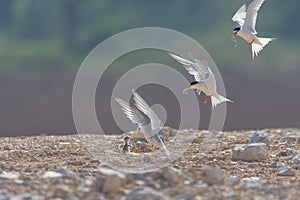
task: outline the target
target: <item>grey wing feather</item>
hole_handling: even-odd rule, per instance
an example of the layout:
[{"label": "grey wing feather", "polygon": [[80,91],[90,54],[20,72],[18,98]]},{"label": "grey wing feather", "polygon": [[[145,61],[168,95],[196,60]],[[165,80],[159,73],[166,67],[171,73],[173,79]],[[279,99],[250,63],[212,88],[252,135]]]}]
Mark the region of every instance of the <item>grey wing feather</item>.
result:
[{"label": "grey wing feather", "polygon": [[244,25],[246,17],[247,11],[246,13],[247,8],[245,4],[243,5],[242,5],[232,18],[232,21],[237,25],[235,26],[242,27]]},{"label": "grey wing feather", "polygon": [[135,104],[139,110],[140,110],[146,115],[150,118],[151,121],[151,125],[152,129],[156,130],[156,131],[160,129],[162,125],[162,122],[156,114],[150,107],[146,102],[137,92],[133,90],[134,91],[132,91],[135,103]]},{"label": "grey wing feather", "polygon": [[203,79],[202,79],[205,83],[209,90],[216,91],[216,80],[214,75],[209,66],[207,61],[205,60],[199,60],[195,58],[191,55],[191,56],[198,65],[198,66],[202,66],[200,68]]},{"label": "grey wing feather", "polygon": [[136,124],[140,127],[147,125],[150,123],[150,119],[146,116],[144,115],[135,108],[132,107],[127,103],[123,100],[119,98],[115,98],[115,100],[120,106],[124,113],[132,122],[132,123]]},{"label": "grey wing feather", "polygon": [[253,1],[249,6],[247,12],[246,18],[244,26],[244,28],[251,32],[255,34],[257,33],[255,29],[256,22],[258,13],[258,11],[265,0],[253,0]]},{"label": "grey wing feather", "polygon": [[205,66],[203,69],[203,66],[199,66],[199,64],[192,62],[177,55],[169,52],[169,55],[175,59],[175,60],[183,65],[188,72],[189,73],[194,76],[195,80],[198,81],[198,82],[203,80],[206,79],[208,74],[206,73],[207,71]]}]

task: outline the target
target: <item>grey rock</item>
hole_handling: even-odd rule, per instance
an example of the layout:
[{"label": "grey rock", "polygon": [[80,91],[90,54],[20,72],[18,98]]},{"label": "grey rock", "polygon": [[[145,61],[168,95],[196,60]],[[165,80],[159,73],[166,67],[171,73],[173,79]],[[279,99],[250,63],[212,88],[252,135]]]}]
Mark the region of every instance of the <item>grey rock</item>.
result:
[{"label": "grey rock", "polygon": [[10,200],[44,200],[45,198],[41,196],[37,196],[26,193],[24,194],[22,194],[10,197]]},{"label": "grey rock", "polygon": [[286,157],[281,157],[280,160],[285,160],[286,161],[294,159],[293,158],[293,156],[284,156]]},{"label": "grey rock", "polygon": [[206,168],[205,170],[204,168],[201,174],[201,180],[206,183],[210,185],[217,184],[223,184],[224,182],[224,175],[222,171],[218,168]]},{"label": "grey rock", "polygon": [[7,194],[0,194],[0,200],[8,200],[9,198]]},{"label": "grey rock", "polygon": [[66,199],[67,197],[67,195],[68,197],[70,193],[70,189],[69,186],[65,185],[61,185],[63,186],[56,187],[54,190],[53,195],[55,198],[59,198]]},{"label": "grey rock", "polygon": [[77,176],[76,175],[73,171],[69,170],[65,167],[62,167],[58,168],[54,171],[56,172],[63,175],[71,177]]},{"label": "grey rock", "polygon": [[283,166],[279,168],[277,174],[279,176],[295,176],[295,173],[291,167],[287,166]]},{"label": "grey rock", "polygon": [[188,194],[181,194],[176,196],[175,195],[174,200],[194,200],[194,197]]},{"label": "grey rock", "polygon": [[171,184],[169,185],[173,185],[182,184],[184,180],[181,170],[175,168],[169,167],[168,167],[163,170],[163,177]]},{"label": "grey rock", "polygon": [[286,136],[282,138],[281,137],[281,142],[285,142],[290,143],[294,142],[298,139],[294,136]]},{"label": "grey rock", "polygon": [[136,188],[129,192],[127,196],[126,195],[126,200],[142,200],[140,199],[147,200],[160,200],[169,199],[164,196],[158,193],[152,189],[150,188]]},{"label": "grey rock", "polygon": [[233,152],[232,159],[235,160],[241,160],[250,162],[253,161],[259,161],[268,159],[269,155],[268,156],[268,151],[267,147],[265,143],[254,143],[250,144],[237,144],[234,149]]},{"label": "grey rock", "polygon": [[76,197],[71,197],[67,200],[80,200],[80,198]]},{"label": "grey rock", "polygon": [[275,161],[272,162],[268,165],[271,167],[277,167],[278,163]]},{"label": "grey rock", "polygon": [[107,176],[100,176],[96,177],[96,185],[99,190],[105,193],[114,193],[118,191],[120,187],[124,185],[126,177],[123,173],[117,172],[113,170],[107,168],[106,170],[102,169],[102,174],[104,174]]},{"label": "grey rock", "polygon": [[269,137],[259,133],[260,132],[257,132],[253,133],[250,139],[249,143],[264,143],[268,146],[266,147],[269,147],[270,143]]},{"label": "grey rock", "polygon": [[[300,154],[296,154],[298,155],[293,156],[292,160],[295,161],[296,161],[300,162]],[[0,173],[1,173],[1,172],[0,171]]]},{"label": "grey rock", "polygon": [[235,185],[239,184],[240,180],[237,176],[230,176],[232,177],[228,177],[226,183],[229,185]]}]

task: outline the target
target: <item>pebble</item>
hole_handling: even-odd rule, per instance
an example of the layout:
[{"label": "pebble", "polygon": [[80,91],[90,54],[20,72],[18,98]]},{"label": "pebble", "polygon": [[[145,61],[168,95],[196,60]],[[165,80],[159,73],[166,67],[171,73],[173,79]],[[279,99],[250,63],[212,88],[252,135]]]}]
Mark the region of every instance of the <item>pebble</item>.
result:
[{"label": "pebble", "polygon": [[272,162],[268,165],[271,167],[277,167],[278,163],[275,161]]},{"label": "pebble", "polygon": [[250,161],[248,162],[255,161],[259,161],[268,159],[269,155],[268,156],[268,151],[267,147],[265,143],[254,143],[250,144],[238,144],[234,147],[233,151],[232,160],[237,160]]},{"label": "pebble", "polygon": [[58,168],[54,171],[56,172],[63,175],[71,177],[75,177],[76,175],[73,171],[69,170],[65,167],[61,167],[59,168]]},{"label": "pebble", "polygon": [[52,178],[58,178],[63,176],[61,175],[63,174],[52,171],[47,171],[42,175],[39,177],[43,179]]},{"label": "pebble", "polygon": [[21,194],[14,196],[13,196],[8,199],[13,200],[44,200],[45,198],[41,196],[37,196],[29,194],[30,193],[24,193],[26,194]]},{"label": "pebble", "polygon": [[114,193],[118,191],[120,187],[124,185],[126,180],[126,174],[121,172],[116,171],[107,167],[99,167],[98,170],[100,173],[104,175],[105,176],[102,176],[96,177],[96,184],[99,190],[105,193]]},{"label": "pebble", "polygon": [[282,138],[281,137],[281,142],[287,142],[288,143],[295,142],[297,138],[294,136],[286,136]]},{"label": "pebble", "polygon": [[255,132],[251,137],[249,143],[264,143],[268,146],[266,147],[269,147],[270,143],[269,137],[262,134],[258,132]]},{"label": "pebble", "polygon": [[287,166],[283,166],[279,168],[277,174],[277,175],[282,176],[295,176],[295,173],[291,167]]},{"label": "pebble", "polygon": [[217,184],[223,184],[224,182],[224,175],[222,171],[218,168],[207,168],[203,170],[201,174],[202,175],[201,178],[202,181],[210,185]]},{"label": "pebble", "polygon": [[0,178],[8,179],[13,180],[15,180],[19,178],[20,174],[16,172],[2,172],[4,173],[0,174]]},{"label": "pebble", "polygon": [[194,200],[194,197],[189,194],[184,194],[186,193],[182,194],[181,194],[174,197],[174,200]]},{"label": "pebble", "polygon": [[130,191],[126,197],[126,200],[142,200],[140,199],[147,200],[160,200],[167,199],[167,198],[150,188],[146,188],[148,187],[144,188],[137,188]]},{"label": "pebble", "polygon": [[239,184],[240,180],[237,176],[230,176],[232,177],[228,177],[226,183],[229,185],[235,185]]},{"label": "pebble", "polygon": [[252,188],[252,189],[256,188],[260,189],[262,186],[262,184],[259,178],[260,177],[251,177],[249,178],[245,178],[241,179],[241,181],[246,183],[246,187],[248,188]]},{"label": "pebble", "polygon": [[170,167],[168,167],[163,170],[163,174],[162,174],[165,179],[171,184],[169,185],[175,185],[182,184],[184,180],[181,170],[174,168]]}]

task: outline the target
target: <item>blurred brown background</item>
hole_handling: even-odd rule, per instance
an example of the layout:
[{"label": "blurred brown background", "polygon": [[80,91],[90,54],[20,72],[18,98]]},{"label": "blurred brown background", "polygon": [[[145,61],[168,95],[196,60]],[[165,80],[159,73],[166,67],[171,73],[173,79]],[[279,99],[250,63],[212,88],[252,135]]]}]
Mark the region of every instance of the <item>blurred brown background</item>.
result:
[{"label": "blurred brown background", "polygon": [[[253,61],[244,41],[238,39],[238,47],[234,49],[234,44],[230,39],[234,26],[231,20],[232,15],[243,3],[252,1],[236,1],[232,0],[223,2],[217,0],[201,1],[127,1],[115,0],[90,1],[64,0],[43,1],[31,0],[24,1],[10,0],[0,0],[0,132],[0,136],[31,135],[44,133],[54,134],[76,133],[72,115],[72,88],[76,73],[86,55],[98,44],[109,37],[122,31],[138,27],[153,26],[169,28],[179,31],[195,39],[206,48],[216,63],[223,77],[227,96],[235,102],[227,106],[227,115],[224,130],[288,127],[300,127],[300,93],[298,88],[300,84],[300,56],[299,42],[300,28],[299,23],[294,23],[295,19],[299,18],[298,10],[300,2],[296,0],[290,0],[288,4],[277,1],[266,1],[260,11],[258,18],[257,29],[259,36],[279,38],[267,46],[263,52]],[[127,63],[115,63],[108,75],[112,77],[120,73],[118,67],[123,66],[129,70],[133,63],[127,60]],[[104,113],[109,112],[106,102],[102,102],[101,93],[97,91],[97,113]],[[206,129],[209,118],[209,108],[200,104],[203,117],[199,128]],[[99,122],[104,125],[106,132],[120,131],[109,117]],[[139,63],[145,63],[152,61],[146,58],[139,57]],[[190,76],[178,66],[173,66],[180,71],[191,80]],[[166,56],[162,60],[167,63],[171,63],[171,59]],[[170,119],[168,125],[172,126],[177,121]],[[108,86],[114,83],[109,80],[105,82]],[[168,113],[172,115],[171,109]]]}]

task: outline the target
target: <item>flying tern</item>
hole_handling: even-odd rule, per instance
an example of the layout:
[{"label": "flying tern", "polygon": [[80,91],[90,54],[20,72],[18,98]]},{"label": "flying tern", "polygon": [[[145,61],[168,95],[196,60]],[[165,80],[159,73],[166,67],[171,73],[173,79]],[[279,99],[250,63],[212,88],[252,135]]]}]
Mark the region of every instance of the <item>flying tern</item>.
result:
[{"label": "flying tern", "polygon": [[123,100],[119,98],[115,98],[115,100],[120,106],[124,113],[132,122],[133,123],[138,125],[141,132],[143,133],[146,140],[150,145],[154,145],[155,150],[154,148],[153,150],[155,151],[156,147],[163,148],[166,153],[169,158],[170,158],[170,154],[164,143],[160,137],[159,138],[158,131],[160,130],[162,122],[161,121],[156,114],[150,107],[146,102],[137,92],[133,90],[132,93],[133,93],[134,105],[130,105]]},{"label": "flying tern", "polygon": [[251,4],[247,8],[245,4],[241,6],[237,12],[235,14],[232,19],[236,26],[233,32],[232,39],[237,45],[237,41],[235,40],[236,36],[239,36],[248,42],[249,46],[249,49],[252,49],[252,57],[254,60],[254,57],[258,55],[261,50],[270,42],[276,39],[277,38],[264,38],[258,37],[256,36],[257,32],[256,32],[255,28],[258,12],[258,11],[265,0],[253,0]]},{"label": "flying tern", "polygon": [[212,107],[213,108],[214,108],[219,104],[226,101],[231,102],[233,102],[232,101],[224,97],[217,92],[216,80],[214,75],[209,67],[207,61],[203,60],[199,60],[195,58],[190,54],[191,57],[193,58],[194,62],[190,61],[179,56],[175,54],[169,52],[169,55],[173,58],[178,62],[183,65],[188,72],[189,73],[194,76],[195,80],[195,81],[191,82],[189,87],[184,88],[183,92],[186,92],[193,89],[197,91],[198,95],[202,94],[201,93],[201,92],[205,93],[206,97],[203,103],[205,104],[207,103],[209,99],[211,99]]}]

